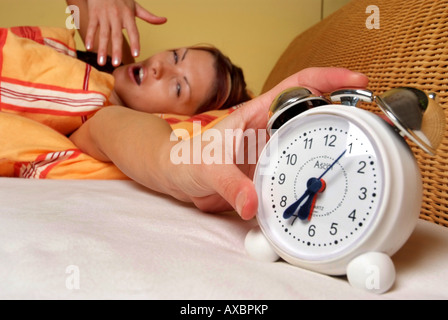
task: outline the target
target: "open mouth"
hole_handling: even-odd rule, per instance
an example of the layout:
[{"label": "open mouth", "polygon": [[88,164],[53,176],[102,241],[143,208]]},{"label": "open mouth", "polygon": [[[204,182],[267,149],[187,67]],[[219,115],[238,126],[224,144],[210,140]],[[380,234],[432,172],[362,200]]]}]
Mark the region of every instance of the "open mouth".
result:
[{"label": "open mouth", "polygon": [[144,75],[144,70],[141,66],[137,66],[133,68],[132,71],[133,76],[138,86],[139,85],[142,83]]}]

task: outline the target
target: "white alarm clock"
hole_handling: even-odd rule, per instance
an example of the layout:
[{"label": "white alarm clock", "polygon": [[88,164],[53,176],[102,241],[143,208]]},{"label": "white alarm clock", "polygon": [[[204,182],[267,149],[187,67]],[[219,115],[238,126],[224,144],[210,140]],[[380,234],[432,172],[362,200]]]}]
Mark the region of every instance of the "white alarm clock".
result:
[{"label": "white alarm clock", "polygon": [[[427,96],[421,91],[410,88],[400,88],[389,91],[377,98],[368,90],[347,89],[331,93],[331,100],[341,104],[333,104],[322,97],[313,96],[306,88],[292,88],[282,92],[271,105],[268,127],[271,138],[260,155],[254,177],[259,203],[257,218],[259,228],[254,229],[247,235],[245,243],[248,254],[262,260],[276,261],[279,257],[293,265],[329,275],[347,275],[349,282],[354,286],[379,293],[389,290],[395,280],[395,269],[390,258],[406,241],[414,229],[420,213],[423,191],[420,171],[413,153],[403,137],[407,137],[429,153],[434,153],[445,130],[445,117],[433,94]],[[371,102],[376,98],[377,103],[393,124],[387,122],[377,115],[358,107],[359,101]]]}]

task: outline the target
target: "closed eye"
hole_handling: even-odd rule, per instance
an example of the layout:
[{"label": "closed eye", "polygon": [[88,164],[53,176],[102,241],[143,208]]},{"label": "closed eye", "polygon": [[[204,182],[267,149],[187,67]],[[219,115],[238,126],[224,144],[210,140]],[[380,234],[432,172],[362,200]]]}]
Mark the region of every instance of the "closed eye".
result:
[{"label": "closed eye", "polygon": [[181,84],[179,83],[177,83],[176,90],[177,97],[180,97],[181,93]]},{"label": "closed eye", "polygon": [[174,63],[177,64],[179,59],[178,54],[176,50],[172,50],[173,53]]},{"label": "closed eye", "polygon": [[[177,65],[179,61],[179,56],[177,50],[172,50],[174,62],[175,65]],[[177,97],[180,97],[181,95],[182,87],[180,83],[178,81],[176,84],[176,93]],[[185,53],[183,57],[184,59],[185,55]]]}]

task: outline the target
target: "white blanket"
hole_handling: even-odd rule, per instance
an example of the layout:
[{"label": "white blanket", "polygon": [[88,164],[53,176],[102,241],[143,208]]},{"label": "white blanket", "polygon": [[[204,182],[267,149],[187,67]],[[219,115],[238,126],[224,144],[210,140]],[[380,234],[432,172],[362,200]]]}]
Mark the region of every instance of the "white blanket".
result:
[{"label": "white blanket", "polygon": [[232,213],[219,215],[205,214],[190,206],[151,192],[130,181],[94,181],[28,180],[0,178],[0,299],[7,299],[392,299],[448,299],[448,229],[421,220],[409,241],[393,258],[397,271],[396,284],[387,294],[377,295],[351,288],[344,277],[331,277],[296,268],[281,261],[274,263],[254,261],[244,251],[244,239],[248,231],[255,225],[255,221],[245,222]]}]

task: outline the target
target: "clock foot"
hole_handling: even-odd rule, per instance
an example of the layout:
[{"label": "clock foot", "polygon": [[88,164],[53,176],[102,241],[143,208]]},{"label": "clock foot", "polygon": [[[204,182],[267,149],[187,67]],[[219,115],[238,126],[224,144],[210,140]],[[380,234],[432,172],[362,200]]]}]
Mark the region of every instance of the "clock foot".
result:
[{"label": "clock foot", "polygon": [[269,262],[273,262],[278,261],[279,257],[273,248],[264,235],[259,227],[257,227],[248,232],[245,239],[245,245],[246,251],[248,255],[257,260]]},{"label": "clock foot", "polygon": [[354,287],[365,290],[372,293],[381,294],[386,292],[391,288],[394,283],[396,274],[394,265],[391,259],[387,254],[376,252],[368,252],[357,257],[350,262],[347,267],[347,277],[350,284]]}]

